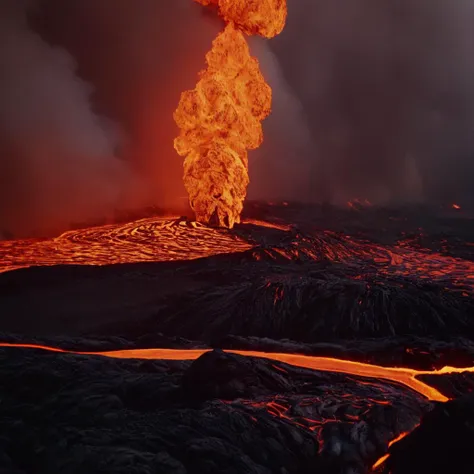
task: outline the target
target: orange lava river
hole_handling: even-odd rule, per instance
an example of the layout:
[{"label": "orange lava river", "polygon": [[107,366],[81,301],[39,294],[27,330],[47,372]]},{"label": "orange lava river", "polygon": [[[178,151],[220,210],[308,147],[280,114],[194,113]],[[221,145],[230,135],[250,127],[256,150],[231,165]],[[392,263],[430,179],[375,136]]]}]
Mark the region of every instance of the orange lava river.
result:
[{"label": "orange lava river", "polygon": [[[407,368],[385,367],[340,359],[293,354],[281,353],[272,353],[252,351],[226,350],[226,352],[248,357],[255,357],[278,361],[297,367],[321,371],[343,373],[358,376],[385,380],[401,384],[417,392],[431,401],[444,402],[450,400],[436,389],[416,378],[422,375],[438,375],[469,372],[474,374],[474,367],[461,368],[447,367],[438,370],[422,371]],[[99,352],[76,352],[45,346],[29,344],[0,343],[0,347],[24,348],[37,349],[52,352],[106,357],[120,359],[144,359],[167,360],[195,360],[211,349],[135,349]]]},{"label": "orange lava river", "polygon": [[[114,224],[69,231],[55,238],[0,241],[0,273],[33,266],[76,265],[94,265],[98,266],[124,263],[182,261],[208,257],[215,255],[244,252],[253,248],[258,244],[246,240],[231,230],[211,227],[195,222],[189,222],[171,217],[151,217],[123,224]],[[347,277],[363,280],[369,273],[383,276],[395,275],[457,287],[466,296],[474,291],[474,262],[423,249],[412,249],[408,241],[400,241],[396,245],[386,246],[356,239],[330,231],[315,231],[312,235],[300,236],[292,241],[291,245],[263,251],[270,255],[274,252],[288,260],[309,260],[313,261],[328,260],[348,265]],[[287,232],[291,232],[291,226],[255,220],[245,220],[245,224]],[[258,253],[253,258],[260,260]]]},{"label": "orange lava river", "polygon": [[[474,367],[461,368],[447,367],[438,370],[428,371],[419,371],[407,368],[385,367],[340,359],[282,353],[272,353],[249,351],[228,350],[226,352],[248,357],[264,358],[307,369],[339,373],[343,373],[354,376],[373,378],[397,383],[417,392],[431,401],[444,402],[450,400],[435,388],[417,379],[419,375],[437,375],[469,372],[474,374]],[[96,352],[82,352],[70,351],[52,347],[30,344],[0,343],[0,347],[7,348],[13,348],[36,349],[56,353],[98,356],[120,359],[143,359],[188,361],[195,360],[210,350],[200,349],[138,349]],[[389,452],[373,463],[372,470],[378,469],[390,456]],[[388,448],[407,436],[409,432],[404,432],[390,442]]]}]

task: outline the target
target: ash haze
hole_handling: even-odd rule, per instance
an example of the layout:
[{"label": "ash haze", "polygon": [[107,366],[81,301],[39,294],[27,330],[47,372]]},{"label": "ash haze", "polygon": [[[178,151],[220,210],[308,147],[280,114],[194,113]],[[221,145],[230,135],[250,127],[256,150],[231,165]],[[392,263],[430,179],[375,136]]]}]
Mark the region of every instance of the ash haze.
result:
[{"label": "ash haze", "polygon": [[42,0],[41,14],[36,15],[36,27],[48,41],[63,45],[78,61],[80,75],[95,86],[94,104],[102,113],[115,120],[126,133],[126,141],[121,150],[121,156],[139,177],[140,181],[121,203],[124,207],[137,208],[152,205],[175,210],[187,210],[187,197],[183,182],[183,160],[174,149],[173,142],[179,133],[173,117],[183,91],[194,88],[200,70],[205,66],[205,56],[222,25],[221,21],[191,0],[174,0],[170,2],[153,0]]},{"label": "ash haze", "polygon": [[416,201],[472,200],[474,189],[471,184],[474,173],[474,47],[474,3],[469,0],[400,0],[395,2],[370,0],[297,0],[289,3],[290,12],[286,31],[269,44],[278,58],[289,88],[302,105],[304,116],[312,138],[313,154],[309,155],[313,171],[312,181],[319,186],[313,187],[310,199],[324,198],[337,202],[358,196],[382,203],[393,200]]},{"label": "ash haze", "polygon": [[[0,176],[0,228],[18,236],[64,230],[73,222],[106,218],[115,208],[137,208],[148,205],[173,208],[186,206],[186,196],[182,182],[182,160],[173,149],[173,139],[178,133],[172,117],[182,91],[194,88],[204,57],[222,24],[212,13],[189,0],[35,0],[31,2],[2,0],[0,4]],[[474,195],[471,184],[474,173],[474,54],[474,4],[469,0],[400,0],[395,2],[368,0],[290,0],[287,30],[271,41],[251,39],[251,45],[274,92],[274,112],[265,123],[265,144],[250,155],[250,198],[343,202],[356,196],[380,203],[396,201],[466,201]]]},{"label": "ash haze", "polygon": [[0,227],[16,235],[26,235],[66,229],[71,222],[103,217],[113,210],[113,203],[117,198],[123,177],[123,165],[114,156],[118,135],[111,124],[94,113],[90,98],[90,86],[75,74],[75,61],[64,49],[53,47],[31,30],[27,22],[27,10],[33,6],[31,1],[3,0],[0,4],[0,166]]},{"label": "ash haze", "polygon": [[17,236],[40,235],[65,230],[73,223],[105,219],[117,208],[139,208],[147,205],[174,206],[186,204],[182,175],[182,161],[173,150],[173,139],[176,133],[172,115],[182,91],[194,83],[212,39],[220,28],[220,21],[211,21],[202,14],[202,9],[188,0],[175,1],[166,5],[155,0],[69,0],[34,0],[30,1],[2,0],[0,4],[0,147],[1,165],[0,233]]}]

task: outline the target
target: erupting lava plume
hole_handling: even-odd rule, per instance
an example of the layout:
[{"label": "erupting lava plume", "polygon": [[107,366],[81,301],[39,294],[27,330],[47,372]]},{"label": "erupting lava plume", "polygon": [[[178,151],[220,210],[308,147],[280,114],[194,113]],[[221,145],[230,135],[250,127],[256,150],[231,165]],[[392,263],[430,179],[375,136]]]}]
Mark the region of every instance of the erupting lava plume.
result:
[{"label": "erupting lava plume", "polygon": [[175,149],[184,158],[184,183],[190,199],[191,206],[195,212],[197,221],[207,223],[215,220],[219,225],[231,228],[239,222],[247,187],[249,183],[247,150],[259,148],[263,140],[262,122],[271,112],[272,91],[262,76],[257,59],[251,56],[244,32],[270,38],[280,33],[285,25],[287,11],[286,0],[195,0],[200,4],[217,6],[222,17],[227,23],[225,30],[214,40],[212,50],[206,55],[207,69],[201,72],[200,80],[194,90],[183,93],[174,118],[181,131],[180,135],[175,141]]}]

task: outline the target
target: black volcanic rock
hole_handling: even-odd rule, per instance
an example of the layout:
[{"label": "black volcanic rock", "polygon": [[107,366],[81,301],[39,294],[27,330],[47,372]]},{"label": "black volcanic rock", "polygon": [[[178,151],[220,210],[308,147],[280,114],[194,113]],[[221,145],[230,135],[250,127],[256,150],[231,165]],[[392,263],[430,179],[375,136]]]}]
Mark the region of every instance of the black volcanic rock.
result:
[{"label": "black volcanic rock", "polygon": [[[404,336],[408,334],[421,337],[448,333],[452,336],[474,337],[474,320],[467,315],[474,314],[474,299],[470,297],[460,298],[456,292],[449,292],[439,285],[429,285],[400,277],[366,276],[361,281],[347,275],[352,269],[344,265],[312,262],[301,263],[287,262],[281,265],[263,266],[252,265],[232,268],[234,282],[216,283],[205,291],[199,290],[187,292],[167,299],[156,314],[141,322],[125,323],[121,328],[121,334],[135,334],[149,330],[163,333],[169,336],[180,336],[209,343],[226,335],[264,337],[275,339],[289,339],[306,343],[343,339]],[[102,331],[110,333],[115,329],[109,325]],[[202,268],[203,276],[212,271]]]},{"label": "black volcanic rock", "polygon": [[183,377],[182,386],[185,394],[191,394],[192,399],[201,401],[214,399],[233,400],[237,398],[253,398],[277,392],[282,393],[290,392],[294,389],[288,379],[274,369],[276,363],[261,359],[254,359],[228,353],[218,350],[214,350],[203,355],[194,361]]},{"label": "black volcanic rock", "polygon": [[473,450],[474,446],[474,396],[470,395],[444,404],[440,404],[431,412],[424,417],[420,426],[408,436],[399,442],[393,445],[390,451],[390,456],[386,463],[384,472],[394,474],[418,474],[422,473],[439,474],[472,474],[474,470]]},{"label": "black volcanic rock", "polygon": [[[121,264],[102,267],[68,266],[23,269],[0,274],[0,340],[16,343],[27,342],[80,351],[122,350],[152,347],[190,349],[213,347],[309,354],[380,364],[430,369],[448,364],[458,367],[474,365],[474,265],[474,219],[445,220],[423,209],[345,211],[293,204],[279,206],[247,206],[251,217],[289,226],[288,231],[245,223],[228,232],[256,246],[250,250],[194,260]],[[347,374],[307,370],[264,359],[242,357],[214,350],[195,360],[122,360],[86,355],[54,353],[36,349],[0,348],[0,474],[160,474],[367,474],[375,461],[386,453],[388,443],[402,433],[411,432],[434,405],[414,391],[399,384]],[[393,474],[474,473],[472,458],[474,412],[472,397],[439,405],[408,438],[394,445],[385,467]],[[474,376],[466,374],[423,375],[419,378],[453,399],[474,389]],[[143,238],[152,238],[151,252],[160,235],[144,230]],[[198,237],[191,244],[207,246],[209,241]],[[114,242],[101,241],[104,251]]]},{"label": "black volcanic rock", "polygon": [[9,472],[61,474],[127,474],[131,473],[214,474],[334,474],[345,473],[364,474],[392,437],[413,427],[430,405],[416,394],[395,384],[350,376],[306,370],[267,360],[241,357],[216,351],[208,353],[193,363],[186,361],[109,359],[105,357],[55,353],[19,348],[0,348],[0,468]]},{"label": "black volcanic rock", "polygon": [[[399,211],[379,210],[349,213],[334,209],[332,218],[325,217],[312,206],[269,206],[264,213],[275,213],[276,222],[299,225],[287,231],[254,225],[244,225],[230,231],[233,237],[241,236],[256,246],[250,250],[188,261],[125,264],[102,267],[59,266],[51,268],[31,268],[0,274],[0,330],[37,336],[70,335],[144,337],[144,341],[153,341],[153,334],[161,333],[169,337],[181,337],[207,344],[229,335],[293,340],[309,344],[349,339],[413,336],[437,338],[444,335],[474,339],[474,291],[469,276],[473,273],[474,249],[468,240],[474,233],[474,220],[445,221],[435,214],[421,214],[419,209]],[[422,220],[428,228],[422,230],[417,219]],[[431,248],[424,241],[440,243]],[[442,235],[435,230],[439,226],[443,228]]]},{"label": "black volcanic rock", "polygon": [[[419,379],[431,386],[434,387],[446,396],[451,399],[459,398],[465,395],[472,394],[474,393],[474,373],[464,371],[466,372],[438,375],[440,374],[432,375],[425,375],[419,376]],[[472,367],[474,364],[470,364],[462,367]]]}]

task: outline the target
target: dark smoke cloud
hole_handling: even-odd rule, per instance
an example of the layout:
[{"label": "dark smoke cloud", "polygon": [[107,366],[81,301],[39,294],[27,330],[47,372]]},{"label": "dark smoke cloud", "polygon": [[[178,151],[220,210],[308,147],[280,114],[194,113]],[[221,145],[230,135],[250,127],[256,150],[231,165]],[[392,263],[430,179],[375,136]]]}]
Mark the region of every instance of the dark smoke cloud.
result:
[{"label": "dark smoke cloud", "polygon": [[333,3],[323,0],[289,0],[290,15],[286,31],[271,43],[290,88],[303,107],[304,118],[312,135],[312,190],[310,198],[340,201],[359,196],[381,202],[389,200],[421,200],[472,199],[473,191],[471,183],[474,172],[474,64],[472,60],[474,46],[474,4],[469,0],[400,0],[395,2],[367,0],[341,0]]},{"label": "dark smoke cloud", "polygon": [[[117,207],[136,208],[151,204],[169,208],[184,207],[187,199],[182,182],[182,160],[172,148],[177,131],[172,117],[182,91],[193,88],[211,42],[223,25],[212,13],[189,0],[35,0],[26,22],[26,1],[0,0],[0,228],[18,234],[51,228],[64,230],[73,221],[104,217]],[[393,200],[462,200],[472,196],[474,121],[473,3],[469,0],[399,0],[395,2],[372,0],[289,0],[289,22],[282,35],[270,41],[252,38],[250,42],[274,91],[274,112],[265,123],[265,144],[250,155],[251,180],[249,198],[345,201],[356,196],[382,202]]]},{"label": "dark smoke cloud", "polygon": [[312,187],[319,187],[312,177],[317,175],[314,171],[315,160],[311,133],[305,115],[303,106],[299,99],[285,79],[278,57],[271,51],[268,40],[250,38],[252,53],[258,57],[262,69],[273,90],[272,114],[264,121],[264,143],[259,149],[252,152],[249,159],[250,175],[249,198],[254,199],[260,199],[273,201],[280,200],[308,200],[312,195]]}]

